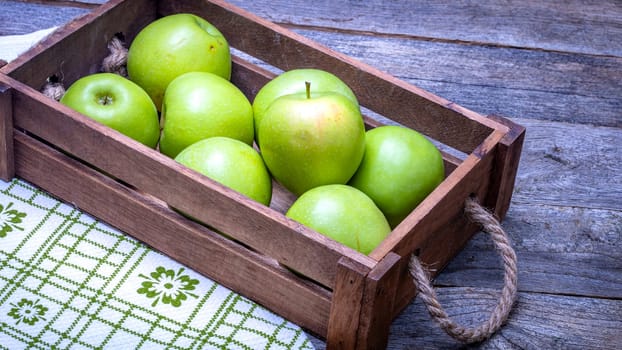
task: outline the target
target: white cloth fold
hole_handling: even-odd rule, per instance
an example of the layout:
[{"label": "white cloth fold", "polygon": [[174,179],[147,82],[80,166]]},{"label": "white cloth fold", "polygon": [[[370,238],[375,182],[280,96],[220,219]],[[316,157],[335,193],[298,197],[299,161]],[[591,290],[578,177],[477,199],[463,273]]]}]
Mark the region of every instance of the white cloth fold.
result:
[{"label": "white cloth fold", "polygon": [[58,27],[53,27],[26,34],[20,35],[0,36],[0,59],[10,62],[45,37],[54,31]]}]

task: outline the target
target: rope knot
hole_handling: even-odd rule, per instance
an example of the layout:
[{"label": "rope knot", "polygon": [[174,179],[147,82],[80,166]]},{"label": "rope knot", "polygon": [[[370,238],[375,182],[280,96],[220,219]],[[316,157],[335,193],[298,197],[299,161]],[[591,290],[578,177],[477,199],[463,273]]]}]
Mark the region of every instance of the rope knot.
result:
[{"label": "rope knot", "polygon": [[118,37],[114,36],[108,44],[108,48],[110,53],[102,62],[102,72],[114,73],[126,77],[128,76],[126,67],[128,50],[126,49],[122,40]]},{"label": "rope knot", "polygon": [[65,89],[61,83],[57,81],[51,81],[51,79],[48,79],[48,83],[43,87],[42,91],[41,91],[43,95],[55,100],[58,101],[62,98],[65,93]]}]

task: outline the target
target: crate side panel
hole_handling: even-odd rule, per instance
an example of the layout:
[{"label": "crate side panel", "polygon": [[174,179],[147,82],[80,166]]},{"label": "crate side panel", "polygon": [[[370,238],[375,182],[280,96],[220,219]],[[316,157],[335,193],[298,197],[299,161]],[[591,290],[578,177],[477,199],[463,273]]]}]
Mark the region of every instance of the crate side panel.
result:
[{"label": "crate side panel", "polygon": [[493,129],[504,127],[478,114],[409,84],[340,53],[329,49],[311,40],[224,2],[218,1],[199,1],[181,0],[177,1],[160,2],[160,16],[181,12],[190,12],[205,18],[221,30],[232,46],[283,70],[312,67],[322,69],[336,74],[350,86],[364,106],[388,118],[419,131],[449,146],[468,154],[481,143]]},{"label": "crate side panel", "polygon": [[19,176],[83,210],[169,256],[181,263],[254,300],[286,318],[318,334],[325,334],[330,305],[330,293],[321,287],[300,279],[271,259],[253,252],[200,225],[187,220],[159,201],[132,190],[59,152],[21,133],[16,133],[16,169]]},{"label": "crate side panel", "polygon": [[374,266],[374,260],[340,244],[292,220],[277,212],[211,180],[163,155],[54,101],[44,99],[35,91],[15,82],[20,88],[14,99],[14,123],[16,127],[22,128],[71,153],[105,172],[165,201],[173,207],[186,214],[208,224],[215,229],[245,243],[263,254],[273,257],[283,264],[330,288],[334,281],[337,261],[345,255],[367,266]]}]

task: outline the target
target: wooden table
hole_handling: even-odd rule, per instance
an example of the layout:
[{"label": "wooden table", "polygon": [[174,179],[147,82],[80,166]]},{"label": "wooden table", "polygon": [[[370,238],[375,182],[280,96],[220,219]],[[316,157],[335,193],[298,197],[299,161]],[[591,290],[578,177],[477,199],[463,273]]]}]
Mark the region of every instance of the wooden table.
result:
[{"label": "wooden table", "polygon": [[[551,349],[622,348],[622,4],[615,0],[588,2],[576,0],[560,3],[533,1],[421,1],[231,0],[234,4],[466,107],[484,114],[501,114],[526,127],[527,134],[511,206],[504,225],[514,244],[519,260],[519,298],[506,326],[489,340],[476,346],[482,348]],[[465,324],[481,323],[488,314],[502,283],[501,263],[486,235],[478,234],[435,281],[441,301],[451,316]],[[102,2],[95,1],[0,1],[0,35],[19,34],[62,24]],[[457,348],[461,346],[442,332],[430,318],[422,304],[416,299],[393,323],[388,348]],[[320,340],[313,340],[318,349],[325,346]]]}]

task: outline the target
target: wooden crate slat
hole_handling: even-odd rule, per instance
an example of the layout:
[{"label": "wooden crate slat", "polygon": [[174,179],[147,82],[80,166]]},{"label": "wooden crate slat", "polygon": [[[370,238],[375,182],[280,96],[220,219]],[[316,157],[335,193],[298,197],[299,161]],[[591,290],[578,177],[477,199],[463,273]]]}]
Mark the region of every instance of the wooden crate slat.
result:
[{"label": "wooden crate slat", "polygon": [[80,209],[114,225],[118,229],[155,248],[179,262],[262,304],[283,316],[320,335],[326,334],[330,304],[330,292],[316,285],[301,279],[269,258],[253,252],[201,225],[189,221],[159,201],[126,187],[79,162],[17,131],[15,135],[15,147],[17,175],[67,202],[79,205]]},{"label": "wooden crate slat", "polygon": [[400,268],[400,256],[393,253],[389,253],[367,274],[358,330],[357,348],[362,349],[384,349],[387,345],[391,322],[393,321],[394,315],[390,310],[394,310],[394,302],[401,274],[403,272]]},{"label": "wooden crate slat", "polygon": [[328,324],[327,345],[327,349],[355,349],[357,344],[357,334],[365,289],[366,277],[370,269],[344,256],[338,263],[336,284],[333,293],[329,320]]},{"label": "wooden crate slat", "polygon": [[312,230],[259,203],[255,202],[228,188],[187,168],[154,150],[148,148],[103,125],[43,96],[21,83],[14,81],[13,85],[17,87],[14,102],[14,126],[22,128],[75,155],[103,171],[163,200],[173,207],[251,246],[263,254],[273,257],[283,264],[328,287],[333,287],[337,262],[344,255],[366,266],[373,266],[375,261]]},{"label": "wooden crate slat", "polygon": [[263,86],[276,76],[276,74],[251,63],[235,55],[232,55],[232,67],[231,82],[241,90],[250,101],[252,101],[254,97]]},{"label": "wooden crate slat", "polygon": [[12,89],[6,85],[0,84],[0,178],[7,182],[14,177],[14,161],[13,140],[12,136],[13,132],[12,93]]}]

